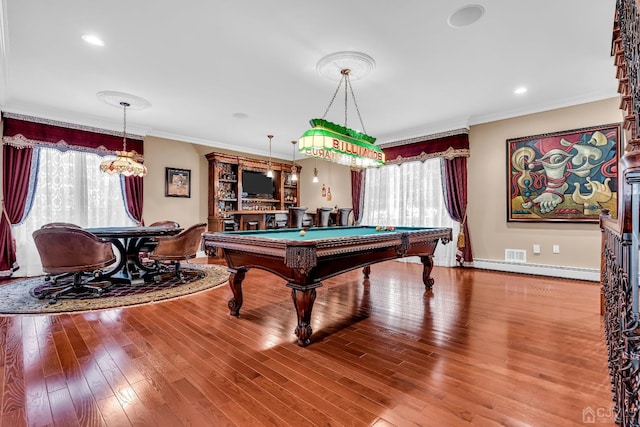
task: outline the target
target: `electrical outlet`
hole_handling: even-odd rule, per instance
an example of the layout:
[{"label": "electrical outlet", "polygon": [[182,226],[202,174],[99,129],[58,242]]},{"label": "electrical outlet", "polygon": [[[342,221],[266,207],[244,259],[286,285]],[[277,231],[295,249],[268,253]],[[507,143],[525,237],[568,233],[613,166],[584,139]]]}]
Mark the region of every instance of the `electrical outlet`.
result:
[{"label": "electrical outlet", "polygon": [[538,244],[534,244],[533,247],[533,254],[540,254],[541,252],[541,246]]},{"label": "electrical outlet", "polygon": [[552,249],[554,254],[558,254],[560,253],[560,249],[559,245],[553,245],[553,248]]}]

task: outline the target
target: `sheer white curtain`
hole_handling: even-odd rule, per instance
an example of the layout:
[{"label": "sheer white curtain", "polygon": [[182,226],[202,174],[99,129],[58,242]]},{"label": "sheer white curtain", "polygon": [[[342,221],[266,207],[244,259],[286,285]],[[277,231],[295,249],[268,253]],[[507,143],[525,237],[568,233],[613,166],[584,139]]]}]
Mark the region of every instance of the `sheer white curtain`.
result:
[{"label": "sheer white curtain", "polygon": [[[418,161],[367,169],[365,177],[363,214],[361,224],[366,225],[418,226],[441,227],[449,227],[453,229],[453,236],[458,236],[459,224],[450,218],[446,209],[441,180],[441,166],[440,159],[430,159],[423,162]],[[439,243],[434,254],[434,264],[441,266],[455,266],[456,245],[452,243],[445,245]]]},{"label": "sheer white curtain", "polygon": [[73,151],[62,152],[51,148],[40,148],[39,167],[32,207],[25,220],[21,224],[11,227],[17,246],[17,260],[20,267],[13,276],[33,276],[42,274],[40,258],[33,242],[32,232],[49,222],[70,222],[83,227],[134,226],[135,222],[129,218],[124,205],[120,176],[103,173],[99,169],[100,162],[106,158],[92,153]]}]

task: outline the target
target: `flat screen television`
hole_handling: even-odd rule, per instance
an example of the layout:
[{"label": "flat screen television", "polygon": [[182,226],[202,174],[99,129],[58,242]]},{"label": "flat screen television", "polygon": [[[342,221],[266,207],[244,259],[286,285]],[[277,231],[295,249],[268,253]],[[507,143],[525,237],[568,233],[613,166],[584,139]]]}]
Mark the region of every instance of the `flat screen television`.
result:
[{"label": "flat screen television", "polygon": [[268,177],[262,172],[243,170],[242,175],[242,189],[243,195],[246,194],[245,197],[256,198],[263,198],[272,199],[274,198],[275,188],[273,179]]}]

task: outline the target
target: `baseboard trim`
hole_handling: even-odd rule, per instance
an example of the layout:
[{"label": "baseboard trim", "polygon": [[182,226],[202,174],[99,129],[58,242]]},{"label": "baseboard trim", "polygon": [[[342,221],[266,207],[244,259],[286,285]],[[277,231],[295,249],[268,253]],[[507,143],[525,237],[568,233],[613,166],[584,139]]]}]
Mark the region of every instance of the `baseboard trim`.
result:
[{"label": "baseboard trim", "polygon": [[593,269],[570,267],[562,267],[538,264],[522,263],[513,263],[501,261],[478,259],[473,259],[474,268],[526,274],[530,274],[555,277],[600,282],[600,273],[599,269]]}]

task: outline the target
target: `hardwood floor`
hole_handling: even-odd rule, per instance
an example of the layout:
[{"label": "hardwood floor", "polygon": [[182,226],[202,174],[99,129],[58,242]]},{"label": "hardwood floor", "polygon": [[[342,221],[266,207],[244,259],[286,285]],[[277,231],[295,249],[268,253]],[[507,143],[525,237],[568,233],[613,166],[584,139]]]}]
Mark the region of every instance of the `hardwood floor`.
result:
[{"label": "hardwood floor", "polygon": [[239,319],[228,315],[227,301],[232,294],[227,286],[171,301],[135,307],[68,315],[0,317],[0,343],[1,425],[112,426],[228,426],[313,426],[320,425],[385,426],[494,426],[570,426],[592,421],[599,426],[614,425],[604,337],[599,312],[599,285],[594,283],[455,268],[434,267],[435,291],[426,294],[421,281],[421,265],[392,261],[373,265],[370,281],[365,281],[358,270],[327,280],[318,291],[312,315],[312,344],[304,349],[295,345],[295,310],[286,284],[272,274],[252,269],[244,281],[244,302]]}]

